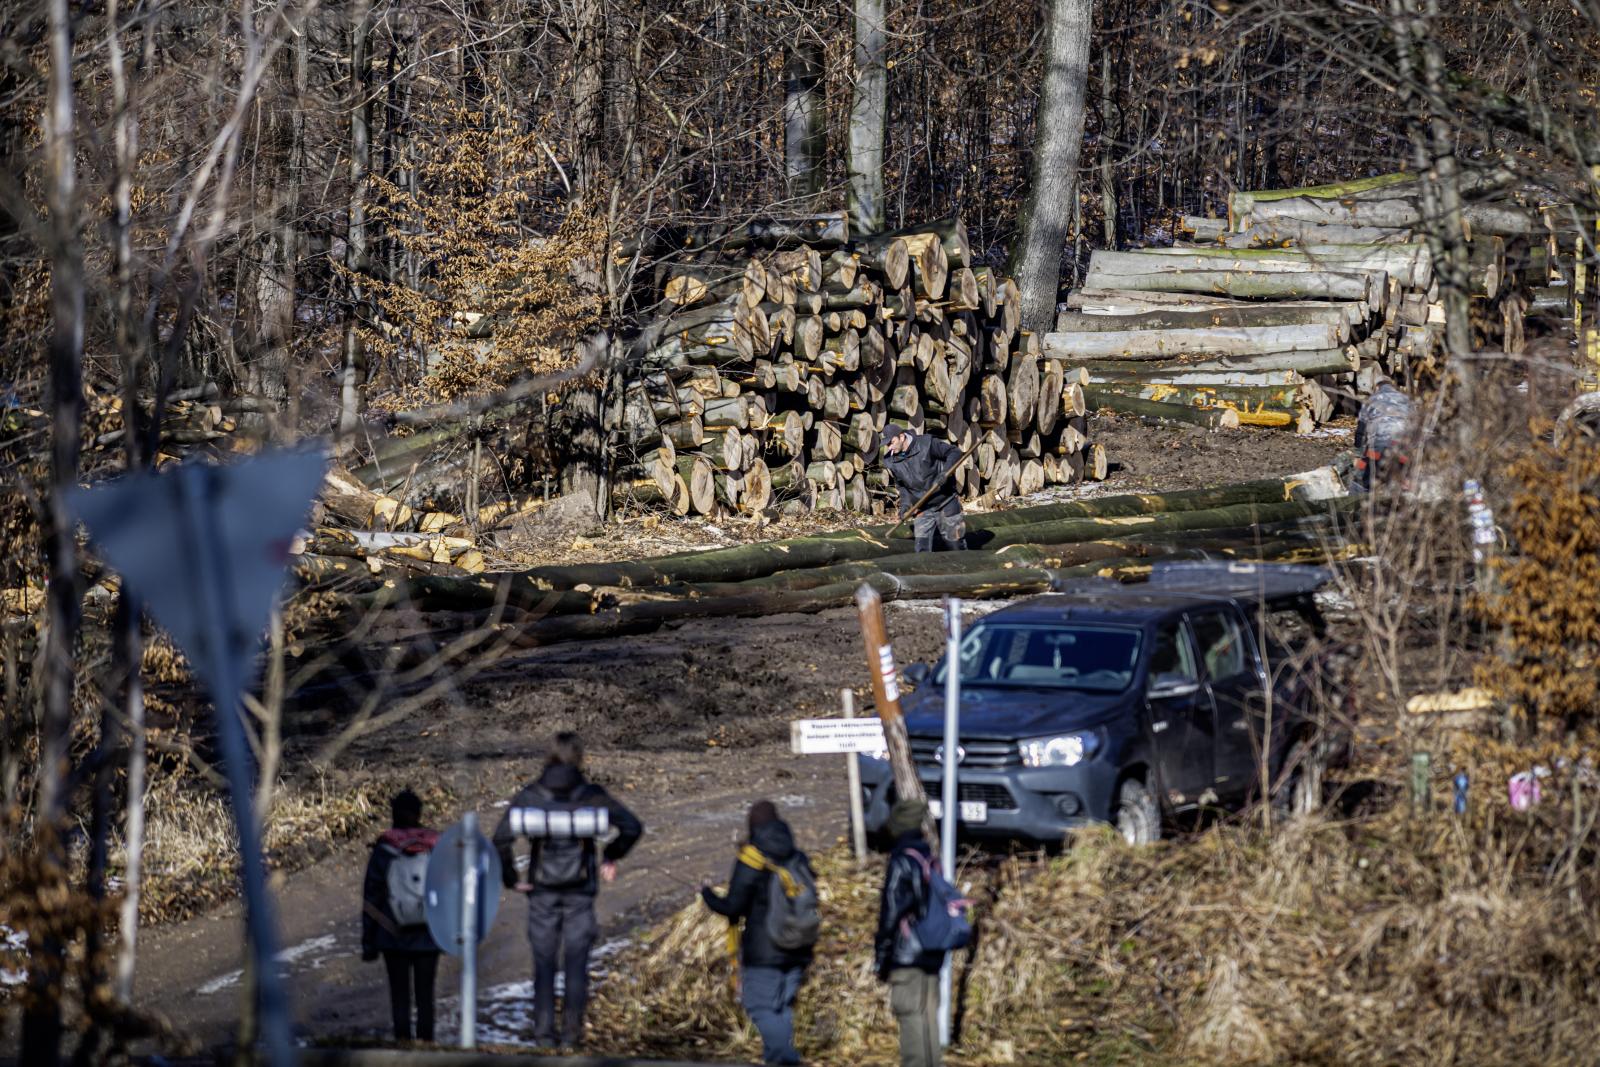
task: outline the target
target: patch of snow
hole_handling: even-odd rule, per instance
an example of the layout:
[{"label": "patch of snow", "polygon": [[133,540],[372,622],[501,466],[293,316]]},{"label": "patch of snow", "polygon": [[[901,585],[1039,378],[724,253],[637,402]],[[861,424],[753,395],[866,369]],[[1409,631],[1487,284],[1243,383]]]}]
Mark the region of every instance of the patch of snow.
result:
[{"label": "patch of snow", "polygon": [[[533,982],[529,979],[487,987],[479,992],[476,1033],[479,1043],[534,1048]],[[603,943],[592,951],[590,961],[590,995],[610,971],[605,963],[629,944],[629,939],[625,937]],[[441,1003],[438,1029],[441,1034],[459,1032],[460,1002],[458,997]],[[564,975],[558,971],[554,978],[557,997],[564,995]]]},{"label": "patch of snow", "polygon": [[[0,951],[8,952],[25,953],[28,942],[28,936],[26,932],[15,931],[5,924],[0,924]],[[26,968],[16,970],[0,967],[0,986],[17,986],[26,982],[28,975]]]},{"label": "patch of snow", "polygon": [[[281,950],[275,957],[276,962],[283,965],[295,964],[309,956],[313,956],[307,969],[312,970],[320,969],[330,958],[329,954],[317,955],[313,954],[336,948],[337,936],[330,934],[315,937],[296,945]],[[213,995],[235,986],[242,980],[243,970],[236,970],[219,976],[199,986],[196,991],[199,995]]]},{"label": "patch of snow", "polygon": [[812,806],[813,802],[811,798],[797,794],[783,794],[774,799],[778,806],[785,808],[804,808]]}]

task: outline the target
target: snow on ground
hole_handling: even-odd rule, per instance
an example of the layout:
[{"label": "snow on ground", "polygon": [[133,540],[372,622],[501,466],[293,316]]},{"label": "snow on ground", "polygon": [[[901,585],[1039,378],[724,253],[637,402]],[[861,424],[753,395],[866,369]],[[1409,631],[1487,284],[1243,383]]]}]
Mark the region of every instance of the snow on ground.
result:
[{"label": "snow on ground", "polygon": [[[480,1044],[534,1047],[533,984],[531,979],[495,985],[479,991],[478,999],[476,1037]],[[629,944],[629,938],[623,937],[599,945],[591,954],[591,994],[608,972],[606,962]],[[459,1033],[460,1001],[458,996],[440,1002],[436,1023],[439,1036]],[[558,972],[556,976],[556,995],[564,995],[564,976]]]},{"label": "snow on ground", "polygon": [[[308,969],[315,970],[320,968],[328,959],[336,945],[337,936],[330,934],[313,938],[282,950],[274,957],[279,964],[292,965],[310,957]],[[242,980],[243,970],[235,970],[217,977],[199,986],[196,991],[199,995],[213,995],[235,986]]]}]

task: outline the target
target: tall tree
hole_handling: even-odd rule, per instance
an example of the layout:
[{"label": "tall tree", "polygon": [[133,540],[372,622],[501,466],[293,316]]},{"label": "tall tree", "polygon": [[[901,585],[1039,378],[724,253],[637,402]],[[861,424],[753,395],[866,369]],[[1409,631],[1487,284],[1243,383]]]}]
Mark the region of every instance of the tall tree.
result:
[{"label": "tall tree", "polygon": [[573,37],[574,43],[573,61],[575,68],[572,86],[572,158],[578,163],[574,193],[580,196],[593,191],[599,184],[604,172],[605,100],[604,83],[606,46],[605,33],[605,5],[603,0],[578,0]]},{"label": "tall tree", "polygon": [[366,210],[372,122],[371,63],[371,0],[354,0],[350,10],[350,42],[351,82],[349,126],[350,136],[350,185],[345,256],[350,301],[344,330],[339,423],[340,436],[347,437],[356,428],[367,367],[361,331],[363,306],[367,297],[361,275],[368,269]]},{"label": "tall tree", "polygon": [[886,19],[885,0],[855,0],[854,12],[855,28],[854,60],[855,78],[849,122],[848,207],[852,230],[870,235],[882,231],[885,222],[883,170],[887,112]]},{"label": "tall tree", "polygon": [[[52,421],[52,491],[47,542],[50,576],[43,708],[39,728],[41,742],[34,840],[47,871],[58,871],[66,861],[59,832],[65,812],[75,672],[74,651],[81,613],[74,524],[65,510],[65,496],[76,484],[79,464],[85,298],[82,252],[77,226],[75,117],[72,23],[67,0],[49,0],[48,9],[49,92],[44,121],[48,182],[49,232],[53,331],[49,345]],[[29,976],[32,998],[23,1023],[21,1061],[30,1064],[53,1065],[59,1058],[64,945],[52,934],[30,957]]]},{"label": "tall tree", "polygon": [[821,193],[825,175],[826,123],[823,94],[824,50],[822,41],[809,22],[803,21],[786,51],[784,125],[787,194],[791,200],[805,201],[806,208],[812,206]]},{"label": "tall tree", "polygon": [[1020,220],[1020,234],[1012,252],[1011,270],[1021,291],[1023,327],[1039,332],[1051,328],[1054,319],[1062,253],[1077,194],[1077,172],[1085,119],[1088,64],[1093,22],[1093,0],[1051,0],[1048,5],[1042,94],[1037,115],[1030,192]]}]

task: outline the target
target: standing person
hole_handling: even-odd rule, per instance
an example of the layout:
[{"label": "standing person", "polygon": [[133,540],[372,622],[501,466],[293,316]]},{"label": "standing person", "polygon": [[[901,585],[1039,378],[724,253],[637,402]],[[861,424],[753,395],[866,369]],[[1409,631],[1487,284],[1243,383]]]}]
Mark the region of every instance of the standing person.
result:
[{"label": "standing person", "polygon": [[752,805],[748,815],[748,838],[733,867],[727,896],[718,895],[709,885],[701,887],[702,898],[709,908],[730,920],[730,937],[743,919],[738,948],[741,977],[741,1002],[762,1037],[764,1064],[799,1064],[801,1060],[793,1042],[793,1006],[813,957],[817,930],[815,878],[808,857],[796,848],[792,832],[771,801],[761,800]]},{"label": "standing person", "polygon": [[375,841],[364,878],[362,926],[362,959],[369,962],[384,957],[389,984],[394,1033],[397,1041],[412,1040],[412,993],[416,1003],[416,1038],[427,1043],[434,1040],[434,985],[440,951],[427,928],[424,907],[424,883],[428,858],[438,839],[437,831],[421,826],[422,800],[408,788],[391,799],[392,826]]},{"label": "standing person", "polygon": [[898,799],[890,813],[887,827],[894,840],[881,897],[875,951],[877,976],[890,985],[891,1008],[899,1024],[902,1067],[936,1067],[943,1061],[938,1026],[939,977],[946,952],[924,949],[913,927],[928,909],[930,864],[936,862],[921,829],[929,810],[924,800]]},{"label": "standing person", "polygon": [[[953,473],[962,453],[953,445],[926,435],[914,435],[898,425],[890,424],[882,431],[881,461],[898,485],[900,520],[912,520],[916,552],[965,549],[965,522]],[[916,501],[931,490],[935,490],[915,516],[909,514]]]},{"label": "standing person", "polygon": [[[637,843],[644,829],[633,813],[582,773],[583,748],[576,733],[558,733],[540,777],[517,792],[492,838],[500,855],[505,886],[528,895],[528,932],[534,963],[535,1042],[546,1047],[581,1045],[588,992],[588,960],[599,930],[593,907],[600,880],[610,882],[616,878],[616,865]],[[616,835],[600,850],[595,838],[551,837],[531,839],[528,857],[514,858],[510,810],[530,808],[557,811],[605,809]],[[564,976],[564,1001],[559,1035],[556,1028],[555,983],[558,966]]]}]

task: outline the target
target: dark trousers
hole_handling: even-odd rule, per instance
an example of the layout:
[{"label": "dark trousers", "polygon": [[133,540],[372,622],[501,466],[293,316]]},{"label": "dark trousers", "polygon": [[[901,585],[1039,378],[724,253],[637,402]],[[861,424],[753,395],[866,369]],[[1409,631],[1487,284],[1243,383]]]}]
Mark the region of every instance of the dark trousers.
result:
[{"label": "dark trousers", "polygon": [[932,509],[916,516],[913,520],[915,552],[948,551],[965,550],[965,521],[959,500],[953,499],[938,509]]},{"label": "dark trousers", "polygon": [[805,977],[805,966],[791,968],[757,967],[743,968],[741,994],[742,1003],[761,1036],[763,1044],[763,1063],[778,1065],[794,1065],[802,1062],[793,1044],[793,1007]]},{"label": "dark trousers", "polygon": [[598,935],[593,896],[584,893],[536,892],[529,896],[528,931],[534,963],[534,1003],[535,1041],[541,1045],[554,1046],[558,1043],[555,1019],[556,975],[562,973],[564,987],[562,1021],[559,1036],[561,1045],[575,1047],[581,1043],[588,992],[588,968],[590,953]]},{"label": "dark trousers", "polygon": [[412,1037],[411,1000],[414,989],[416,1004],[416,1038],[428,1042],[434,1041],[434,987],[439,953],[435,951],[383,951],[388,978],[393,1022],[396,1041],[409,1041]]}]

